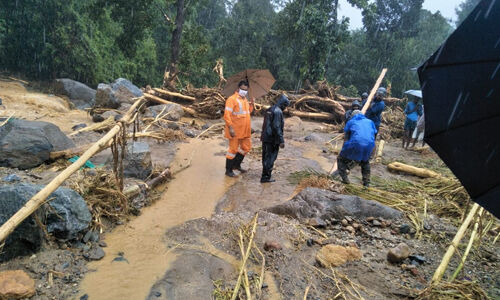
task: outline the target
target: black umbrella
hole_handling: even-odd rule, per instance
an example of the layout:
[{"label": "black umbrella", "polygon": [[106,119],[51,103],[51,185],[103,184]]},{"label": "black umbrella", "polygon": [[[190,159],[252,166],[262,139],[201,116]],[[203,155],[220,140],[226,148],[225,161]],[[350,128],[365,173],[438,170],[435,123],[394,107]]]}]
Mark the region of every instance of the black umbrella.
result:
[{"label": "black umbrella", "polygon": [[461,182],[473,200],[496,216],[500,218],[500,0],[483,0],[443,44],[418,70],[423,96],[425,111],[425,140],[437,153]]}]

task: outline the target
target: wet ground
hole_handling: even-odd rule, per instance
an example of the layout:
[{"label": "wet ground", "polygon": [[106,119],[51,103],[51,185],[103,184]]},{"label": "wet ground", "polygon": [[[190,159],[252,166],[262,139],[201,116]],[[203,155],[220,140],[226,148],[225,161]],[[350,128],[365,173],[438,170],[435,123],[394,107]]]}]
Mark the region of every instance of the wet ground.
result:
[{"label": "wet ground", "polygon": [[[78,299],[85,295],[90,299],[179,299],[172,284],[177,283],[185,290],[193,290],[192,299],[209,299],[214,286],[213,279],[233,283],[240,258],[237,246],[234,242],[234,229],[250,219],[253,213],[286,202],[298,193],[297,186],[290,178],[291,173],[308,170],[324,173],[330,170],[335,160],[334,148],[340,148],[340,144],[329,146],[325,143],[338,134],[329,132],[326,126],[319,123],[303,122],[296,118],[286,119],[286,148],[281,150],[273,172],[276,183],[259,183],[261,169],[259,131],[263,118],[253,118],[253,149],[242,165],[250,171],[234,179],[224,176],[225,151],[227,143],[220,132],[204,139],[188,139],[184,142],[159,143],[149,140],[153,161],[161,170],[168,165],[176,175],[170,182],[160,188],[166,189],[158,200],[142,210],[139,216],[103,235],[106,255],[102,260],[85,264],[80,251],[68,245],[48,245],[45,251],[33,258],[23,258],[1,265],[0,269],[20,267],[28,270],[37,282],[37,295],[33,299]],[[308,265],[314,264],[314,252],[318,249],[305,245],[306,238],[319,238],[295,221],[265,213],[261,223],[269,227],[269,234],[262,234],[258,241],[262,245],[266,238],[277,240],[283,245],[283,253],[269,254],[265,280],[267,286],[263,299],[298,299],[307,285],[313,284],[311,295],[324,296],[325,291],[318,287],[325,284]],[[402,282],[407,286],[424,285],[420,277],[414,277],[396,266],[388,266],[384,256],[387,248],[399,242],[401,238],[391,236],[390,230],[373,229],[373,235],[356,237],[346,235],[340,228],[332,227],[329,234],[339,243],[355,242],[369,258],[341,269],[352,278],[373,291],[372,297],[368,295],[366,299],[404,298],[412,293],[398,287]],[[27,91],[21,84],[0,82],[0,96],[9,106],[9,110],[0,110],[0,117],[11,114],[31,120],[53,121],[65,132],[70,133],[73,123],[91,123],[86,112],[70,110],[63,98]],[[385,145],[382,162],[397,160],[415,165],[433,165],[441,168],[440,161],[432,151],[417,152],[401,150],[399,141],[393,141]],[[428,278],[438,262],[444,247],[410,241],[411,246],[432,257],[431,262],[423,271],[422,278]],[[51,167],[37,178],[24,171],[0,169],[0,176],[14,172],[27,181],[47,183],[62,167]],[[389,173],[384,164],[372,164],[372,175],[390,179],[409,178],[403,175]],[[87,133],[74,139],[78,145],[97,140],[101,134]],[[92,162],[99,164],[109,161],[110,151],[106,150],[94,157]],[[56,278],[52,285],[47,283],[49,270],[65,273],[68,278]],[[361,173],[359,167],[351,171],[351,182],[360,183]],[[189,251],[177,251],[181,244],[197,246]],[[477,268],[494,268],[495,264],[488,261]],[[17,94],[24,99],[15,105]],[[386,284],[404,278],[393,285]]]}]

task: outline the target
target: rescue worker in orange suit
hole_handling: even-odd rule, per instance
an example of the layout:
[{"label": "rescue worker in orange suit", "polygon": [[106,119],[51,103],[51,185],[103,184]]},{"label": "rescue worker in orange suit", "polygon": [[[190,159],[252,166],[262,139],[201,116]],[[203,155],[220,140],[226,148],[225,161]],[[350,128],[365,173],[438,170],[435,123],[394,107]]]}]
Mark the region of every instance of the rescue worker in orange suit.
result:
[{"label": "rescue worker in orange suit", "polygon": [[250,115],[254,107],[254,100],[249,102],[247,99],[249,84],[245,81],[240,81],[238,85],[238,90],[231,96],[226,101],[224,116],[225,124],[225,137],[229,139],[229,148],[226,154],[226,169],[225,176],[234,177],[237,175],[232,171],[237,169],[240,173],[244,173],[247,171],[241,168],[241,164],[245,156],[251,149],[251,120]]}]

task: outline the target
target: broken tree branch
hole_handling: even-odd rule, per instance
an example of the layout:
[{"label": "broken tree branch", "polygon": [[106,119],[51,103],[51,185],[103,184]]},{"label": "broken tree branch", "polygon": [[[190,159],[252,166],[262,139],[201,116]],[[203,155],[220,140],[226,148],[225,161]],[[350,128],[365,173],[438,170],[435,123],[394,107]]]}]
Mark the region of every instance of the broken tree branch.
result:
[{"label": "broken tree branch", "polygon": [[196,101],[196,98],[194,97],[184,95],[180,93],[173,92],[163,89],[157,88],[153,88],[154,91],[160,94],[167,96],[178,98],[185,100],[192,101]]},{"label": "broken tree branch", "polygon": [[[159,97],[146,93],[144,93],[144,97],[149,100],[155,102],[163,104],[176,104],[176,103],[169,101],[163,99]],[[181,106],[184,111],[185,112],[193,116],[197,116],[197,114],[195,110],[191,108],[186,107],[182,105]]]}]

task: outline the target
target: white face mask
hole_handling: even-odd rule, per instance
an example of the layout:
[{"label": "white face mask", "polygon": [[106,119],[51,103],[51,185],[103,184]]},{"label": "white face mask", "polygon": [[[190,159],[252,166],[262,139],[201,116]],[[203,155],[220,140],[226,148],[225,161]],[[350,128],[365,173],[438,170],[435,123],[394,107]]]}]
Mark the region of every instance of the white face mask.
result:
[{"label": "white face mask", "polygon": [[239,90],[239,95],[242,97],[246,97],[248,93],[248,91],[240,89]]}]

